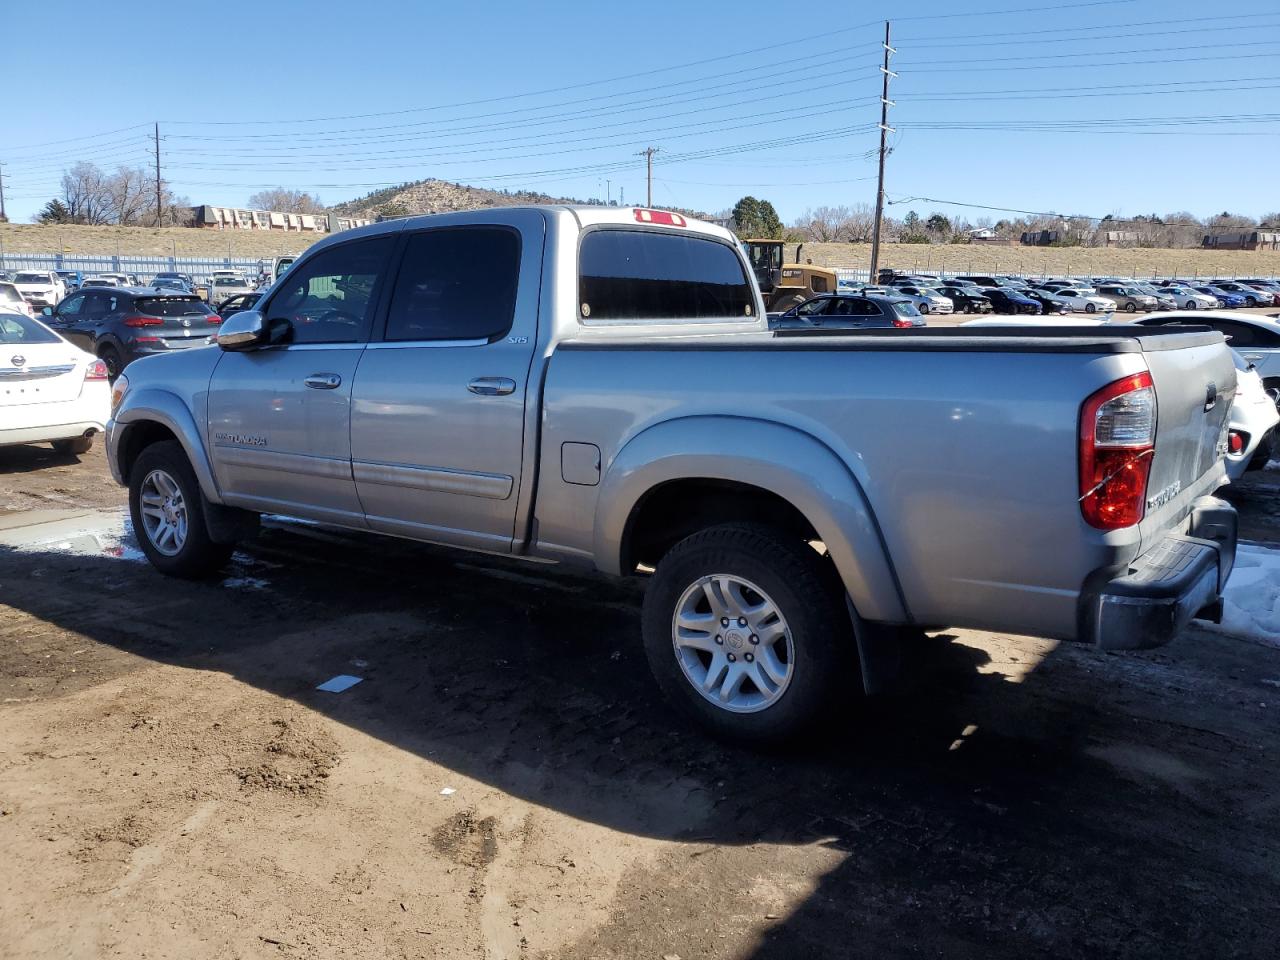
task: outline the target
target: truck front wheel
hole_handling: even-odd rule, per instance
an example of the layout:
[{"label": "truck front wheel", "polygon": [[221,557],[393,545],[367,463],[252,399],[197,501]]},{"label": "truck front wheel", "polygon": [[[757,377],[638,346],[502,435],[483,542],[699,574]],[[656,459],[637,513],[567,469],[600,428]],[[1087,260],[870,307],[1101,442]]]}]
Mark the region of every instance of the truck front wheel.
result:
[{"label": "truck front wheel", "polygon": [[233,551],[232,545],[215,543],[210,537],[205,517],[203,496],[194,473],[180,444],[175,441],[162,441],[146,447],[137,458],[130,473],[129,500],[132,523],[139,544],[153,566],[167,575],[191,579],[206,576],[225,564]]},{"label": "truck front wheel", "polygon": [[801,732],[825,710],[840,687],[861,690],[850,625],[833,569],[809,545],[763,526],[732,524],[705,529],[679,542],[658,564],[645,595],[643,611],[644,644],[652,672],[666,696],[686,714],[720,737],[750,743],[777,742]]}]

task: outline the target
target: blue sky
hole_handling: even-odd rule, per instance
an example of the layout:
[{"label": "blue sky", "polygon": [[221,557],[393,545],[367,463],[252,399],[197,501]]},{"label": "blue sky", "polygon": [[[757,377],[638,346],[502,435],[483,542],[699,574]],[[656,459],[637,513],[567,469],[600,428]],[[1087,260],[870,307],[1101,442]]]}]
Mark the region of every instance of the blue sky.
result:
[{"label": "blue sky", "polygon": [[[428,177],[580,197],[644,198],[644,145],[656,145],[654,203],[719,211],[747,192],[771,200],[788,221],[812,207],[874,201],[882,18],[892,15],[895,55],[887,191],[891,200],[920,197],[1029,210],[1102,216],[1188,210],[1201,216],[1228,210],[1256,216],[1279,208],[1280,6],[1273,0],[1231,0],[1215,5],[1179,0],[1052,4],[1043,0],[896,0],[892,3],[649,0],[646,4],[336,2],[176,4],[167,2],[13,4],[0,17],[7,38],[5,60],[8,85],[0,147],[10,218],[25,222],[56,190],[60,171],[81,158],[105,166],[151,163],[151,123],[159,121],[164,178],[195,203],[241,204],[259,188],[279,185],[312,190],[328,203],[348,199],[385,184]],[[922,199],[895,204],[889,212],[939,210],[972,218],[1003,214]],[[62,36],[52,53],[41,42],[52,26]]]}]

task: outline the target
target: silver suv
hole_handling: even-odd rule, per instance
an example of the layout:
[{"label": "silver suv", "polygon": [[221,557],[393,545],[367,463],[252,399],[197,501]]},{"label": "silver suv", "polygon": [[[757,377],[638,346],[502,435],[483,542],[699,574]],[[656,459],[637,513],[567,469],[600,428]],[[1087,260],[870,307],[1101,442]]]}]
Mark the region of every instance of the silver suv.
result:
[{"label": "silver suv", "polygon": [[1097,287],[1098,295],[1115,301],[1117,310],[1131,313],[1142,312],[1151,312],[1157,309],[1158,301],[1156,297],[1145,293],[1136,286],[1120,284],[1112,284],[1104,283]]}]

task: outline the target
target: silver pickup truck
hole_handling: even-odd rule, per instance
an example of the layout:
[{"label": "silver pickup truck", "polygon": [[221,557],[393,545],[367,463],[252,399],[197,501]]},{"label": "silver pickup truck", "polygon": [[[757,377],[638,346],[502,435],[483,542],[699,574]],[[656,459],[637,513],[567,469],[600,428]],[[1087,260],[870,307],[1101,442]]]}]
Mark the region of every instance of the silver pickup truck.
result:
[{"label": "silver pickup truck", "polygon": [[1161,645],[1196,617],[1214,617],[1235,556],[1236,513],[1212,494],[1224,481],[1225,424],[1237,381],[1222,335],[1201,329],[913,329],[832,336],[822,330],[769,333],[759,291],[731,233],[660,210],[531,206],[406,219],[345,232],[315,244],[250,310],[226,319],[211,347],[140,360],[115,382],[107,445],[115,480],[128,485],[133,523],[149,560],[164,573],[194,578],[216,569],[267,513],[648,579],[640,631],[656,680],[674,702],[719,734],[755,741],[792,735],[852,687],[876,689],[893,648],[924,627],[961,626],[1084,641],[1108,650]]}]

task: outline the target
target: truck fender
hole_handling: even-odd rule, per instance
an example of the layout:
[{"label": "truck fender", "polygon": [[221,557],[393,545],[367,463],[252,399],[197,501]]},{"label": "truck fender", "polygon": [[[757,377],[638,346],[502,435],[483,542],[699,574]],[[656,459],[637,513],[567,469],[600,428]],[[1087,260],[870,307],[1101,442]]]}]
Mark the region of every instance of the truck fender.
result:
[{"label": "truck fender", "polygon": [[[109,440],[113,462],[117,462],[119,452],[126,448],[127,435],[134,424],[154,422],[162,425],[172,432],[185,451],[205,498],[215,504],[222,502],[202,435],[191,412],[181,398],[166,390],[145,387],[139,390],[126,393],[122,406],[113,417],[113,434]],[[117,478],[127,483],[128,477]]]},{"label": "truck fender", "polygon": [[624,536],[630,515],[647,493],[667,482],[690,479],[726,480],[761,488],[784,498],[805,517],[824,542],[856,610],[865,620],[895,623],[908,622],[909,615],[879,527],[857,479],[834,451],[810,434],[780,423],[752,418],[716,415],[684,417],[649,426],[626,443],[609,465],[597,501],[594,542],[596,561],[603,571],[621,575]]}]

